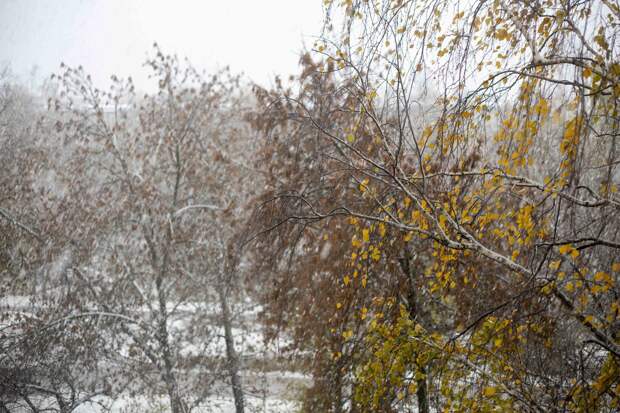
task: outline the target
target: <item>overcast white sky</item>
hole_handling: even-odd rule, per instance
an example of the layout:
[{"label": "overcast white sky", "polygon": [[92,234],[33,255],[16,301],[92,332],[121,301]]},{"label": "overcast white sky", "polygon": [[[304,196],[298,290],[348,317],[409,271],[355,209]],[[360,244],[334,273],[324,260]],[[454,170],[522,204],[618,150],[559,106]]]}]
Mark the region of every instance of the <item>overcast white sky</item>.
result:
[{"label": "overcast white sky", "polygon": [[132,75],[139,87],[144,87],[146,78],[142,64],[154,41],[158,42],[165,53],[177,53],[180,57],[188,57],[194,66],[210,69],[229,64],[234,72],[242,71],[253,80],[263,83],[270,81],[276,73],[287,75],[296,71],[299,54],[304,42],[310,48],[321,28],[322,9],[320,0],[59,0],[0,0],[0,63],[9,63],[14,72],[26,81],[34,65],[38,67],[38,77],[47,76],[58,68],[61,61],[73,66],[82,65],[98,85],[106,84],[111,73],[123,76]]}]

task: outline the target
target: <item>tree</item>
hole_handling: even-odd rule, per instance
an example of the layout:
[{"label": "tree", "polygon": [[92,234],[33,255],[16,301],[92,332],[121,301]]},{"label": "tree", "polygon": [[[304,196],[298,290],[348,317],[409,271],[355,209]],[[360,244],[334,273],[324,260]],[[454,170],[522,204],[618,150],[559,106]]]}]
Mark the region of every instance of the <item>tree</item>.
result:
[{"label": "tree", "polygon": [[0,77],[0,217],[0,275],[2,282],[0,297],[0,410],[7,411],[26,409],[33,412],[47,411],[70,412],[84,403],[93,401],[95,396],[109,394],[109,386],[105,383],[110,377],[104,343],[95,332],[98,327],[95,318],[83,319],[83,323],[74,323],[78,293],[65,285],[67,274],[66,255],[55,248],[54,231],[46,218],[47,206],[42,200],[54,190],[46,185],[45,172],[50,164],[49,149],[53,144],[43,138],[48,127],[41,119],[43,107],[34,95],[20,86],[12,79],[9,71],[5,70]]},{"label": "tree", "polygon": [[[339,7],[329,1],[325,35],[314,51],[326,58],[313,83],[299,85],[325,95],[311,104],[283,90],[268,97],[268,108],[279,113],[278,121],[261,130],[267,138],[304,124],[302,143],[315,140],[313,156],[323,160],[317,173],[276,186],[262,207],[264,217],[273,216],[272,208],[284,212],[274,221],[267,220],[264,231],[295,221],[307,226],[329,218],[347,217],[352,233],[348,266],[341,267],[343,289],[366,290],[372,283],[399,286],[392,269],[400,267],[402,280],[410,280],[409,294],[397,294],[394,287],[355,295],[354,304],[376,301],[365,313],[359,335],[349,328],[341,336],[343,345],[359,349],[350,369],[352,396],[332,410],[394,411],[416,403],[422,412],[432,403],[436,408],[461,411],[503,409],[542,411],[611,411],[618,406],[619,367],[618,292],[618,166],[616,108],[618,101],[618,51],[614,42],[619,8],[614,2],[556,2],[536,3],[476,2],[466,6],[447,2],[345,1]],[[338,102],[325,113],[319,107],[325,101]],[[329,241],[316,236],[313,252]],[[342,302],[333,317],[342,318]],[[335,86],[324,88],[335,75]]]},{"label": "tree", "polygon": [[[72,282],[83,294],[83,311],[114,320],[102,334],[112,341],[122,363],[122,372],[142,386],[133,390],[167,394],[172,413],[185,412],[200,404],[209,394],[215,381],[230,375],[238,412],[243,411],[243,397],[234,342],[230,336],[231,312],[227,301],[234,264],[228,257],[236,229],[232,215],[238,209],[239,185],[232,179],[239,173],[227,157],[235,157],[243,144],[239,79],[226,71],[207,78],[187,64],[185,68],[176,57],[162,54],[156,47],[156,56],[147,62],[158,85],[157,93],[137,97],[131,79],[123,80],[114,77],[110,91],[98,90],[81,68],[67,68],[57,77],[61,86],[60,97],[50,103],[57,113],[57,126],[66,140],[54,169],[57,185],[64,190],[53,200],[55,208],[64,211],[58,219],[62,222],[64,245],[71,253]],[[206,349],[215,337],[206,315],[217,307],[224,320],[228,358],[206,355]]]}]

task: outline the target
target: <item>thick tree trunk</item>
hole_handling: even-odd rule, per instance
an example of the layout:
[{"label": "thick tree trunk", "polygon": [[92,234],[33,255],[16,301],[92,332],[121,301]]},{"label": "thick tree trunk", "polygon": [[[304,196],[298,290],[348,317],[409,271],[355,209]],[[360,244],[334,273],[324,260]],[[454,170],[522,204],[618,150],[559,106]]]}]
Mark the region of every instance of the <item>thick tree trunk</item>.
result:
[{"label": "thick tree trunk", "polygon": [[229,373],[231,381],[232,390],[235,404],[235,413],[244,413],[244,397],[242,387],[242,381],[239,372],[239,359],[235,349],[233,333],[232,332],[232,318],[224,286],[220,286],[218,290],[224,330]]}]

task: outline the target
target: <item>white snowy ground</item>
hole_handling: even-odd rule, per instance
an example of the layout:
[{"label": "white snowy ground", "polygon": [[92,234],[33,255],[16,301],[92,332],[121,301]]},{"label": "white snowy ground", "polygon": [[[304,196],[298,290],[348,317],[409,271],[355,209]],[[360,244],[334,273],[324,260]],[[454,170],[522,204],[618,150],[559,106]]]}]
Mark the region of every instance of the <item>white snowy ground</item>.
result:
[{"label": "white snowy ground", "polygon": [[[124,397],[118,399],[112,402],[108,400],[100,399],[99,401],[108,407],[110,413],[165,413],[169,412],[168,400],[164,397],[160,398],[148,398],[140,396],[132,398]],[[268,395],[264,398],[251,397],[245,396],[246,412],[251,413],[290,413],[296,411],[299,406],[295,401],[289,400],[284,400],[273,396]],[[197,408],[192,411],[196,413],[235,413],[235,408],[232,397],[219,396],[212,396]],[[97,403],[90,403],[81,405],[75,412],[78,413],[101,413],[109,411]]]},{"label": "white snowy ground", "polygon": [[[284,366],[278,366],[276,361],[282,354],[281,350],[289,344],[287,340],[279,340],[266,344],[261,324],[256,320],[260,308],[247,302],[240,305],[238,319],[242,321],[233,328],[236,349],[245,367],[241,372],[245,393],[246,413],[289,413],[297,410],[300,390],[309,385],[312,380],[302,373],[286,370],[273,370]],[[125,395],[115,399],[99,398],[96,402],[83,404],[74,412],[81,413],[165,413],[169,412],[168,398],[164,397],[150,397],[142,396],[132,397]],[[196,413],[227,413],[235,411],[234,402],[229,386],[224,383],[215,383],[214,394],[192,411]],[[222,327],[213,326],[212,339],[204,348],[189,342],[185,343],[180,352],[182,356],[198,355],[213,356],[223,356],[226,352]],[[32,304],[27,297],[1,297],[0,302],[0,315],[4,316],[0,328],[10,328],[12,314],[29,314]],[[215,314],[219,308],[196,303],[189,303],[177,309],[178,318],[171,320],[171,330],[187,328],[184,313],[196,312],[198,306],[204,314]],[[267,370],[251,369],[251,365],[269,365]],[[45,405],[45,398],[40,398],[41,403]]]},{"label": "white snowy ground", "polygon": [[[299,407],[296,397],[299,389],[309,383],[309,378],[301,374],[288,371],[274,371],[263,374],[246,370],[243,375],[246,380],[264,381],[265,386],[260,393],[245,393],[246,413],[291,413],[297,411]],[[102,397],[97,398],[95,402],[84,403],[74,410],[75,413],[170,413],[169,404],[167,397],[122,396],[114,400]],[[235,408],[232,396],[214,395],[205,400],[202,404],[191,411],[194,413],[235,413]],[[12,413],[25,413],[31,411],[25,407],[23,411],[16,411]],[[47,403],[45,399],[40,399],[39,406],[43,406]],[[56,405],[51,399],[49,405]]]}]

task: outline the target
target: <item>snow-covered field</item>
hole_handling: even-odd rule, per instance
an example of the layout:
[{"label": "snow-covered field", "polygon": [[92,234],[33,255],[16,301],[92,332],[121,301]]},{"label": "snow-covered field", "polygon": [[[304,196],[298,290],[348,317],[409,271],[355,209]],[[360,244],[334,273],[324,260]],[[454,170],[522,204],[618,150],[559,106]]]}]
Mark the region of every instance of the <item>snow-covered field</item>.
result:
[{"label": "snow-covered field", "polygon": [[[248,302],[237,303],[236,314],[233,330],[235,346],[241,362],[241,372],[247,412],[293,412],[297,410],[300,391],[310,384],[310,378],[300,372],[288,370],[293,365],[285,361],[283,351],[290,343],[285,338],[265,343],[262,324],[258,321],[259,307]],[[218,307],[195,303],[190,303],[174,308],[174,316],[170,321],[170,330],[172,334],[180,334],[189,327],[193,315],[200,311],[210,323],[208,340],[202,341],[198,338],[189,338],[178,343],[179,357],[197,357],[197,361],[203,357],[207,359],[225,357],[226,351],[223,328],[216,322]],[[100,397],[79,406],[75,411],[79,413],[140,413],[153,412],[166,413],[170,411],[168,398],[164,396],[155,396],[138,393],[138,395],[121,394],[115,399]],[[212,384],[209,396],[191,411],[197,413],[226,413],[236,411],[230,385],[222,379]],[[4,297],[0,302],[0,314],[4,315],[3,329],[5,334],[19,324],[19,319],[11,321],[12,317],[6,317],[16,312],[29,314],[33,310],[32,305],[25,297]],[[190,370],[179,373],[180,382],[191,381],[193,372]],[[129,350],[121,347],[118,351],[125,357]],[[43,406],[48,401],[43,397],[36,398]],[[54,399],[49,399],[50,405],[54,405]]]},{"label": "snow-covered field", "polygon": [[[115,413],[164,413],[169,412],[169,406],[166,398],[149,398],[140,396],[138,397],[122,397],[116,400],[99,399],[96,403],[88,403],[81,406],[74,412],[78,413],[102,413],[106,412]],[[251,413],[290,413],[297,410],[298,404],[292,400],[281,399],[273,395],[268,395],[265,397],[253,397],[246,395],[246,412]],[[235,413],[235,408],[232,397],[220,396],[212,396],[192,411],[196,413]]]}]

